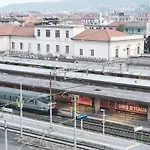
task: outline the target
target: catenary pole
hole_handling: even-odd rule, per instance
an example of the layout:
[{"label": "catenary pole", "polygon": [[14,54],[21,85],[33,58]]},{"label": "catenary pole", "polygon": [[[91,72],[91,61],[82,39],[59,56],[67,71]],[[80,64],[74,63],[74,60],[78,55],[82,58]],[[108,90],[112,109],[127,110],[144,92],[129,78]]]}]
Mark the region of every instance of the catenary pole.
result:
[{"label": "catenary pole", "polygon": [[7,133],[7,127],[6,120],[4,121],[5,125],[5,150],[8,150],[8,146]]},{"label": "catenary pole", "polygon": [[22,98],[22,83],[20,83],[20,102],[19,100],[20,104],[20,130],[21,140],[23,136],[22,120],[23,114],[22,109],[23,105]]},{"label": "catenary pole", "polygon": [[76,150],[76,95],[74,95],[74,150]]},{"label": "catenary pole", "polygon": [[51,71],[50,73],[50,130],[52,127],[52,86],[51,75]]}]

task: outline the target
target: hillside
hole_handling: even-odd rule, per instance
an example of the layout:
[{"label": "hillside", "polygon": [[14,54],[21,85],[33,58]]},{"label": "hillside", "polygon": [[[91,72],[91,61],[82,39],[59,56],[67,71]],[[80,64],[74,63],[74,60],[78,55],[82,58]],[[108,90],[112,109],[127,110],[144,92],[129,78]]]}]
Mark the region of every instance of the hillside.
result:
[{"label": "hillside", "polygon": [[76,11],[83,10],[89,11],[98,10],[102,10],[103,8],[101,4],[103,4],[105,5],[105,9],[110,5],[128,5],[136,1],[134,0],[128,0],[124,1],[118,0],[99,0],[63,0],[59,1],[53,2],[48,1],[44,2],[30,2],[26,3],[14,4],[8,5],[4,7],[1,7],[0,10],[2,12],[25,12],[33,10],[38,11],[44,12],[45,11],[49,12],[64,11],[71,11],[78,10]]}]

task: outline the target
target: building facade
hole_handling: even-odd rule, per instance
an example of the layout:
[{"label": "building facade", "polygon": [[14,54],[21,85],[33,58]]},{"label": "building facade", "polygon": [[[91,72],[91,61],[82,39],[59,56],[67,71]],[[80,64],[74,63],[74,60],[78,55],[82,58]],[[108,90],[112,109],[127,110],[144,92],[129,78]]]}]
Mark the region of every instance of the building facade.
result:
[{"label": "building facade", "polygon": [[84,31],[78,35],[73,38],[72,38],[74,42],[74,56],[87,57],[93,57],[106,59],[119,58],[117,57],[123,58],[127,58],[133,56],[140,56],[143,52],[144,54],[144,39],[142,35],[130,35],[123,32],[121,32],[113,30],[95,30],[89,29],[85,31]]},{"label": "building facade", "polygon": [[[35,36],[36,40],[36,46],[34,45],[34,53],[41,53],[45,55],[49,53],[53,55],[59,56],[60,55],[72,56],[73,54],[73,50],[72,52],[73,47],[73,43],[71,39],[71,37],[75,36],[85,30],[84,26],[81,25],[77,26],[68,26],[60,25],[56,25],[54,26],[35,26],[34,31]],[[38,50],[36,52],[35,49],[37,49]],[[38,48],[39,45],[40,48]],[[35,47],[37,46],[37,48]]]},{"label": "building facade", "polygon": [[55,57],[64,56],[68,58],[79,57],[83,58],[85,57],[92,58],[96,58],[109,59],[119,57],[126,58],[132,56],[137,56],[141,55],[144,51],[144,40],[143,36],[137,35],[129,35],[123,32],[112,30],[103,30],[89,29],[85,30],[84,26],[80,25],[73,26],[67,25],[69,26],[59,25],[45,25],[25,26],[21,26],[9,25],[5,26],[0,24],[0,50],[3,51],[12,51],[10,52],[16,51],[21,53],[24,52],[42,55],[46,56],[50,55]]}]

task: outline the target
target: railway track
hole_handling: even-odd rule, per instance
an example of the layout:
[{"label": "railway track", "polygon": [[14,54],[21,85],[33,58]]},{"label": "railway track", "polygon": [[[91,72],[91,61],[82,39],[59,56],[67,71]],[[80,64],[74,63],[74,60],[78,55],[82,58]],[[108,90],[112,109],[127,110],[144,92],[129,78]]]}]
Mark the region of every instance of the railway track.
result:
[{"label": "railway track", "polygon": [[[105,125],[105,133],[109,135],[111,135],[128,139],[134,139],[134,128],[130,126],[118,124],[116,123],[106,122]],[[83,129],[99,133],[101,132],[102,134],[103,128],[102,121],[100,120],[98,120],[87,118],[83,120]],[[140,141],[141,141],[146,144],[150,144],[150,132],[144,131],[139,131],[135,133],[135,140]],[[60,116],[53,116],[53,122],[59,124],[61,124],[67,126],[73,127],[74,125],[73,120],[72,118],[68,118]],[[32,118],[39,120],[47,121],[48,122],[49,120],[49,116],[47,115],[42,115],[40,114],[36,115],[32,113],[26,112],[24,112],[24,116]],[[81,125],[80,121],[77,121],[77,128],[79,128],[80,130]],[[18,111],[14,111],[16,112],[14,113],[19,115],[19,113]]]},{"label": "railway track", "polygon": [[[23,128],[23,135],[27,137],[28,137],[28,142],[26,142],[22,139],[21,139],[17,142],[21,142],[19,143],[30,146],[36,148],[40,148],[44,150],[50,150],[50,148],[46,146],[42,146],[46,144],[40,145],[39,142],[36,142],[38,144],[35,144],[33,139],[32,140],[30,139],[29,141],[29,138],[33,138],[37,141],[39,139],[41,139],[45,141],[45,142],[49,142],[57,144],[59,144],[67,146],[74,147],[74,140],[70,140],[65,138],[54,136],[50,134],[49,133],[49,132],[44,133],[43,131],[43,133],[36,131],[25,128]],[[81,150],[114,150],[113,148],[104,146],[105,145],[93,144],[89,142],[77,141],[77,148]],[[20,129],[19,127],[15,127],[7,125],[7,131],[10,132],[17,134],[20,134]],[[1,130],[5,130],[4,124],[0,124],[0,128]],[[117,150],[116,148],[115,150]]]}]

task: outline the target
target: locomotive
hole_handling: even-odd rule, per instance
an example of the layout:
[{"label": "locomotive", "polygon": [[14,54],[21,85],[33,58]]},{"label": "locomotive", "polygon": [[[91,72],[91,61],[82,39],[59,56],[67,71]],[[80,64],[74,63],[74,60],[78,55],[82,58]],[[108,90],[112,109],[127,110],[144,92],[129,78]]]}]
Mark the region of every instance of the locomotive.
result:
[{"label": "locomotive", "polygon": [[[49,114],[50,103],[50,96],[47,94],[42,93],[38,92],[29,91],[25,90],[22,90],[22,96],[23,106],[23,110],[28,111],[43,113],[45,113]],[[18,89],[4,87],[0,87],[0,101],[1,105],[9,107],[17,108],[18,110],[18,101],[20,98],[20,90]],[[53,115],[57,115],[58,114],[58,110],[57,105],[53,96],[52,97],[52,111]]]}]

